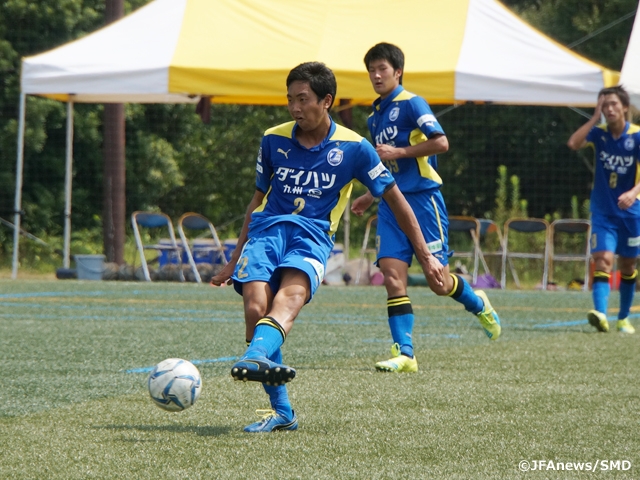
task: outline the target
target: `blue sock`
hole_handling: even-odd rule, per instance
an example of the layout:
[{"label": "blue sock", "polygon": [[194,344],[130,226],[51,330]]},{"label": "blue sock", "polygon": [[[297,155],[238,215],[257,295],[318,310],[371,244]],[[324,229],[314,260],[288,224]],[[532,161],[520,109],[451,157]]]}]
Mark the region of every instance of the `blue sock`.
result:
[{"label": "blue sock", "polygon": [[607,315],[608,301],[610,293],[610,287],[609,280],[611,275],[605,272],[599,271],[594,271],[594,278],[592,288],[592,297],[595,310]]},{"label": "blue sock", "polygon": [[482,300],[473,290],[466,280],[459,275],[450,273],[451,276],[454,282],[453,288],[449,294],[454,300],[462,304],[465,308],[468,311],[475,315],[479,314],[484,309],[484,304]]},{"label": "blue sock", "polygon": [[388,298],[387,302],[388,312],[388,321],[390,328],[393,341],[399,345],[401,354],[413,358],[412,332],[414,323],[414,316],[410,300],[408,296],[394,297]]},{"label": "blue sock", "polygon": [[[285,385],[272,386],[264,384],[262,384],[264,389],[269,396],[271,406],[275,410],[277,414],[288,420],[292,420],[293,414],[288,395],[287,389]],[[279,347],[277,351],[268,358],[275,363],[282,364],[282,357],[281,350]]]},{"label": "blue sock", "polygon": [[268,358],[279,350],[285,339],[285,333],[283,329],[276,320],[270,317],[264,317],[258,321],[254,330],[253,338],[244,356],[246,358],[251,358],[257,356],[263,356]]},{"label": "blue sock", "polygon": [[638,272],[639,271],[635,270],[630,276],[621,275],[621,280],[619,288],[620,300],[620,308],[618,318],[620,320],[627,318],[630,312],[633,301],[636,285],[636,280]]}]

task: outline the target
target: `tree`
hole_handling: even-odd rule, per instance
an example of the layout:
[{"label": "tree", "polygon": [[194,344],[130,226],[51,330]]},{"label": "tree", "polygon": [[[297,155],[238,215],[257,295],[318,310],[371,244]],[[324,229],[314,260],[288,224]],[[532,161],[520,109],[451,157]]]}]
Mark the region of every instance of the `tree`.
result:
[{"label": "tree", "polygon": [[[222,236],[237,234],[244,211],[254,189],[255,159],[263,130],[290,117],[284,107],[212,105],[212,123],[204,125],[191,105],[131,105],[126,106],[127,215],[138,209],[159,209],[175,217],[189,210],[205,214],[217,225],[228,225]],[[439,117],[452,145],[448,153],[440,157],[439,169],[450,214],[483,215],[494,208],[499,165],[507,166],[509,174],[519,177],[522,198],[528,200],[528,214],[539,216],[558,211],[570,213],[574,196],[580,204],[588,198],[591,182],[590,157],[570,151],[565,145],[567,138],[585,119],[569,109],[556,107],[531,107],[487,105],[464,105]],[[103,25],[104,0],[6,0],[0,4],[0,218],[13,213],[20,58],[45,51],[92,32]],[[24,228],[33,233],[62,234],[64,201],[65,105],[56,101],[29,97],[25,145]],[[504,4],[539,30],[565,45],[576,42],[636,9],[638,0],[504,0]],[[73,230],[100,230],[102,206],[102,105],[75,105],[73,209]],[[633,22],[630,18],[575,46],[574,51],[610,68],[620,69]],[[353,108],[354,129],[368,137],[366,123],[369,107]],[[365,220],[353,218],[352,244],[358,244]],[[10,238],[0,226],[0,255],[10,247]],[[136,0],[124,4],[127,12],[147,2]],[[436,114],[445,108],[435,106]]]}]

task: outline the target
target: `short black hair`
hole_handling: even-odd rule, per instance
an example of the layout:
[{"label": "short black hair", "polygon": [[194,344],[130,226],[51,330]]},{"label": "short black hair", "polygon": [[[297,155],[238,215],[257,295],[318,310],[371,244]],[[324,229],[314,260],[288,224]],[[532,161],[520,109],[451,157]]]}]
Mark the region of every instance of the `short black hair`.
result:
[{"label": "short black hair", "polygon": [[321,62],[305,62],[292,69],[287,77],[286,82],[287,90],[294,81],[299,81],[308,83],[311,89],[317,96],[320,102],[324,99],[328,93],[332,98],[329,108],[331,108],[336,97],[337,86],[337,82],[333,71]]},{"label": "short black hair", "polygon": [[628,108],[630,105],[630,98],[628,93],[621,84],[613,87],[608,87],[601,89],[598,95],[598,99],[602,95],[609,95],[613,94],[617,95],[621,102],[623,106]]},{"label": "short black hair", "polygon": [[[383,42],[377,44],[368,50],[364,58],[365,67],[368,69],[371,62],[377,60],[387,60],[394,70],[402,69],[404,74],[404,54],[400,48],[392,44]],[[402,75],[400,78],[400,84],[402,84]]]}]

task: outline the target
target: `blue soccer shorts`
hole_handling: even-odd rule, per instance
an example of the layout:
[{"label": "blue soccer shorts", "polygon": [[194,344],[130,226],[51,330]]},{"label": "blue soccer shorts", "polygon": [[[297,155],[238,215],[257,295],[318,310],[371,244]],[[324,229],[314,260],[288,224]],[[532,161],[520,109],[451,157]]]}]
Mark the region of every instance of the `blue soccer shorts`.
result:
[{"label": "blue soccer shorts", "polygon": [[591,252],[610,251],[622,257],[631,258],[636,258],[640,252],[640,218],[632,217],[627,218],[623,217],[607,217],[596,214],[592,214]]},{"label": "blue soccer shorts", "polygon": [[280,287],[282,268],[294,268],[305,272],[309,278],[311,288],[309,302],[324,278],[326,263],[331,250],[330,241],[325,245],[318,244],[304,228],[292,222],[280,222],[252,235],[245,245],[238,261],[233,275],[234,287],[237,292],[242,294],[242,283],[257,281],[267,282],[275,296]]},{"label": "blue soccer shorts", "polygon": [[[420,225],[423,235],[431,253],[436,256],[443,266],[448,265],[448,217],[443,197],[439,190],[432,190],[427,192],[409,193],[404,195],[415,214]],[[378,261],[382,258],[392,258],[400,260],[406,263],[410,266],[414,255],[414,249],[409,239],[402,230],[387,203],[383,200],[379,203],[377,234],[376,243],[378,251],[377,256]]]}]

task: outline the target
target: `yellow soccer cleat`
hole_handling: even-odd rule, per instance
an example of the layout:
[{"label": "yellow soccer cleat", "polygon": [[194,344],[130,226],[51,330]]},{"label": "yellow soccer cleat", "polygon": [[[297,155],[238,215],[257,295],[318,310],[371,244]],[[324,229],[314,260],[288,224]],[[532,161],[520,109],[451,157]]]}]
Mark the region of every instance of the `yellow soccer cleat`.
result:
[{"label": "yellow soccer cleat", "polygon": [[483,300],[484,306],[483,310],[477,314],[479,321],[487,336],[492,340],[497,340],[501,333],[501,325],[499,317],[493,308],[485,292],[481,290],[478,290],[474,292]]},{"label": "yellow soccer cleat", "polygon": [[631,334],[635,333],[635,329],[631,323],[629,322],[628,318],[624,318],[626,319],[619,320],[617,321],[617,325],[616,327],[618,332],[629,334]]},{"label": "yellow soccer cleat", "polygon": [[588,322],[593,326],[600,332],[604,332],[605,333],[609,331],[609,324],[606,315],[602,313],[595,310],[590,310],[587,315]]},{"label": "yellow soccer cleat", "polygon": [[418,365],[416,357],[410,358],[400,353],[400,348],[398,343],[395,343],[391,348],[391,352],[394,357],[388,360],[379,362],[375,364],[376,370],[386,372],[398,372],[396,373],[404,372],[409,373],[418,371]]}]

